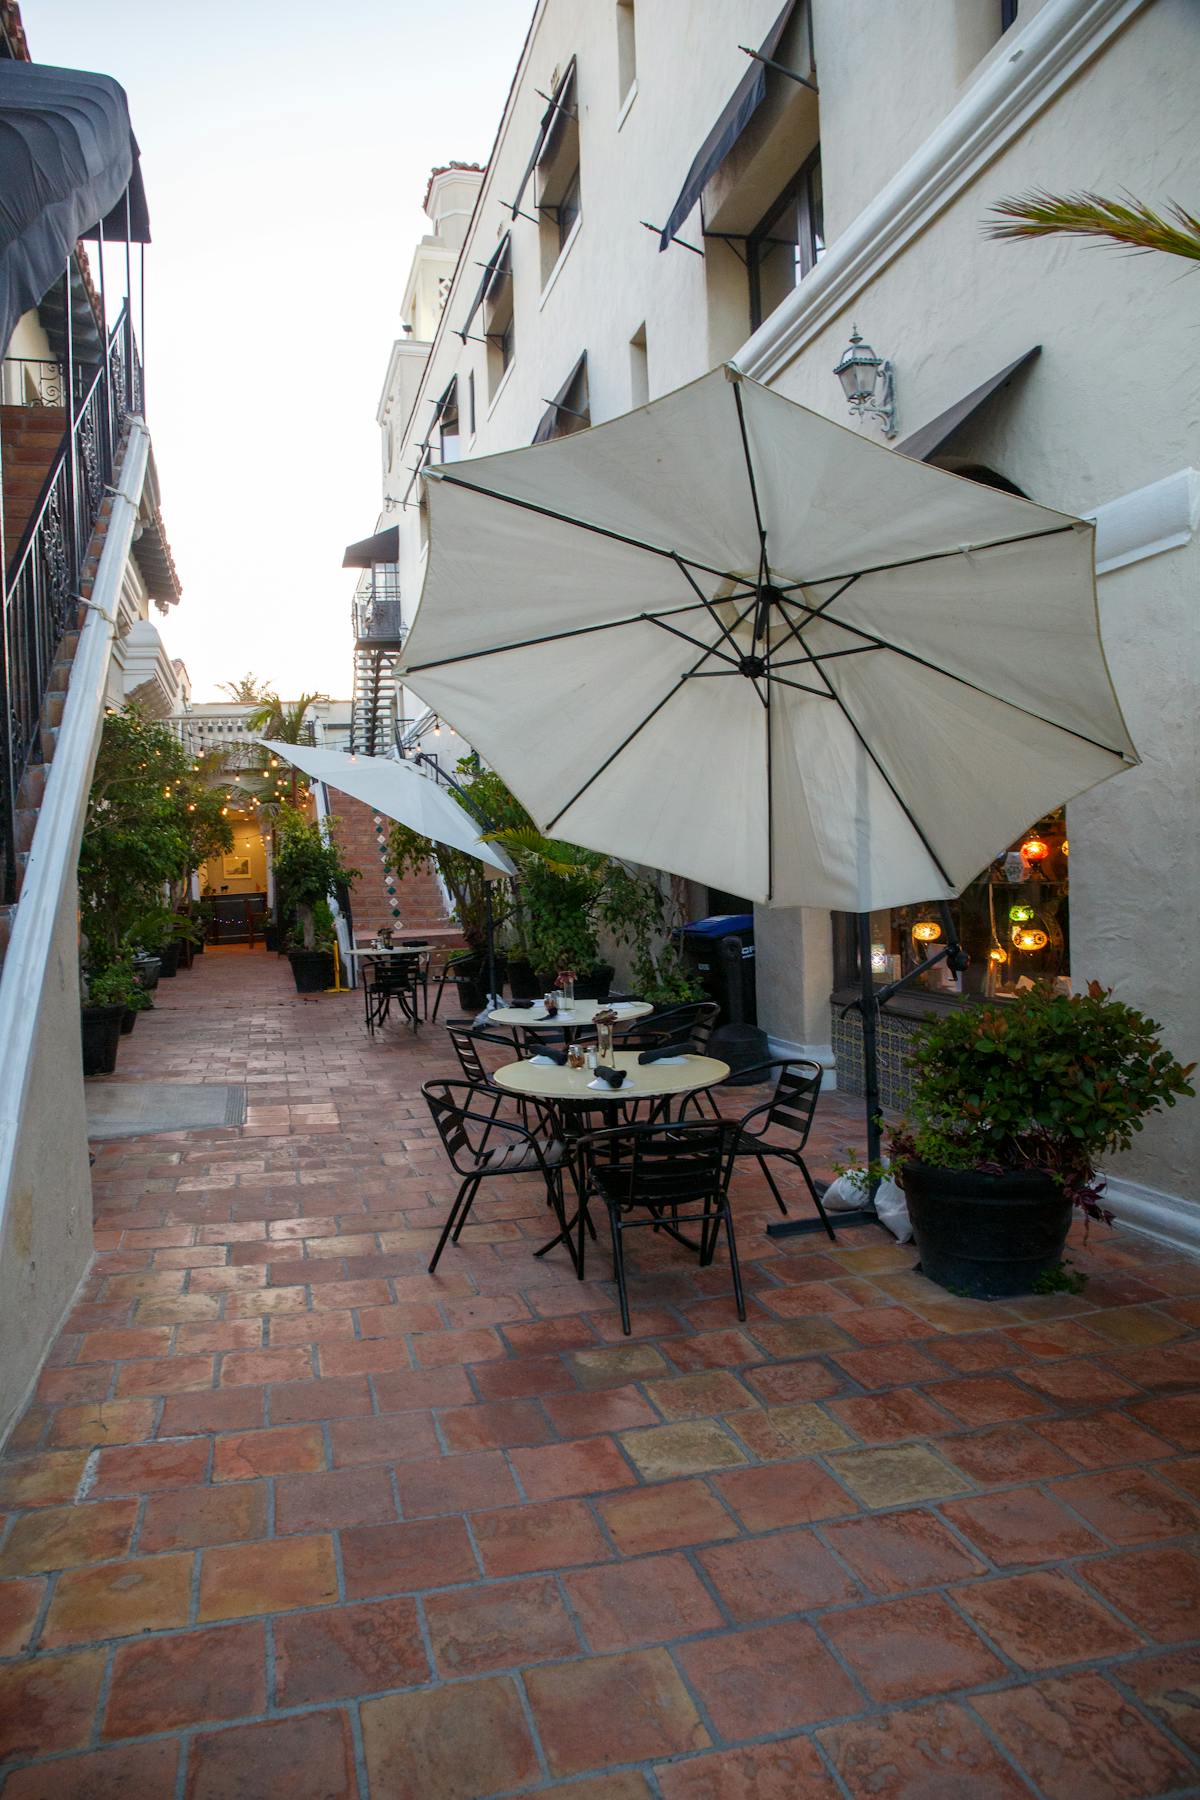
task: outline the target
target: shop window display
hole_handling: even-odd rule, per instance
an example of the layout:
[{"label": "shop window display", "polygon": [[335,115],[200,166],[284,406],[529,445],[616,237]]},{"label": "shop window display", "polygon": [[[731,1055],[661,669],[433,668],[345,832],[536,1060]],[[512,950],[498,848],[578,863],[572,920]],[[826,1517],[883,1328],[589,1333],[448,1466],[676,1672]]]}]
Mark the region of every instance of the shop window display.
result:
[{"label": "shop window display", "polygon": [[[1024,983],[1040,980],[1069,981],[1069,843],[1062,809],[1038,821],[1001,855],[951,905],[951,911],[971,966],[959,977],[940,964],[913,982],[907,992],[958,993],[989,998],[1015,994]],[[945,940],[940,908],[930,903],[920,903],[871,914],[872,967],[877,981],[884,983],[908,974]],[[841,974],[846,984],[858,978],[852,969]]]}]

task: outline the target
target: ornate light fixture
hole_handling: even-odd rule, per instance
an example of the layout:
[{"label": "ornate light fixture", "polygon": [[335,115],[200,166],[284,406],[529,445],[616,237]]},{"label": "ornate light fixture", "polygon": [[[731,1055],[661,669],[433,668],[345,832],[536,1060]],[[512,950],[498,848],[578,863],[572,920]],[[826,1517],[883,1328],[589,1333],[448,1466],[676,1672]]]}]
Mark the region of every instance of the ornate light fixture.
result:
[{"label": "ornate light fixture", "polygon": [[1009,921],[1016,924],[1031,922],[1035,916],[1034,908],[1028,904],[1022,903],[1011,906],[1009,910]]},{"label": "ornate light fixture", "polygon": [[849,343],[834,370],[843,388],[851,413],[857,416],[874,416],[882,422],[885,438],[893,438],[897,433],[893,364],[877,355],[870,345],[864,342],[855,325]]},{"label": "ornate light fixture", "polygon": [[1046,858],[1049,853],[1049,845],[1036,835],[1032,835],[1020,845],[1021,853],[1029,863],[1037,862]]},{"label": "ornate light fixture", "polygon": [[1045,948],[1049,941],[1049,935],[1043,930],[1036,927],[1016,927],[1012,934],[1013,941],[1017,949],[1026,952],[1036,952]]},{"label": "ornate light fixture", "polygon": [[931,920],[919,921],[913,925],[911,934],[914,940],[923,943],[931,943],[937,941],[942,935],[941,925]]}]

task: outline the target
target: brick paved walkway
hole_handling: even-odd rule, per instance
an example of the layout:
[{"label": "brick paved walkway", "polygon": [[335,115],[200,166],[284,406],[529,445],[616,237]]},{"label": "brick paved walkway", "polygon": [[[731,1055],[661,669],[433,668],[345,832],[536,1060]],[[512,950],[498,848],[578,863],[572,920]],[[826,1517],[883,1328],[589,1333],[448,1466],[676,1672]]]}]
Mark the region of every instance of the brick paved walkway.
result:
[{"label": "brick paved walkway", "polygon": [[[368,1044],[356,998],[298,1000],[285,961],[228,950],[180,975],[122,1050],[121,1077],[249,1082],[246,1128],[106,1144],[95,1163],[98,1263],[0,1471],[0,1767],[6,1800],[472,1800],[550,1790],[573,1800],[1009,1799],[1100,1800],[1200,1791],[1200,1563],[1200,1266],[1123,1234],[1092,1232],[1087,1295],[986,1306],[956,1300],[912,1273],[912,1251],[858,1232],[834,1253],[808,1238],[777,1254],[758,1228],[769,1212],[756,1185],[740,1177],[737,1217],[754,1300],[738,1329],[723,1269],[699,1273],[677,1246],[637,1242],[633,1341],[622,1341],[611,1290],[530,1258],[545,1212],[527,1179],[481,1202],[466,1239],[431,1280],[423,1267],[450,1190],[417,1086],[448,1065],[433,1033]],[[831,1098],[820,1109],[818,1164],[855,1128],[857,1109]]]}]

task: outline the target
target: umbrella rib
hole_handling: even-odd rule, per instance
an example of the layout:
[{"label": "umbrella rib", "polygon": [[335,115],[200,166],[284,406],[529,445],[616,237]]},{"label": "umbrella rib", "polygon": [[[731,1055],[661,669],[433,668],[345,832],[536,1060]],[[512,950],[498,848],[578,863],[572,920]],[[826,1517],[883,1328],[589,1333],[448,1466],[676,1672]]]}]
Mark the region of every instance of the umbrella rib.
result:
[{"label": "umbrella rib", "polygon": [[[767,677],[768,683],[773,682],[786,686],[800,692],[827,699],[831,697],[827,691],[810,687],[777,675],[772,672]],[[784,666],[795,666],[793,663]]]},{"label": "umbrella rib", "polygon": [[690,557],[685,558],[677,551],[653,544],[607,527],[592,523],[538,504],[532,501],[503,493],[473,482],[468,482],[438,470],[435,475],[430,471],[430,477],[465,490],[485,495],[501,502],[572,526],[669,560],[685,561],[692,567],[735,583],[743,578],[735,573],[710,566]]},{"label": "umbrella rib", "polygon": [[667,609],[663,614],[641,613],[614,620],[547,633],[543,635],[440,658],[433,661],[407,666],[403,673],[412,674],[438,669],[462,662],[478,659],[548,643],[625,627],[635,623],[648,622],[657,623],[662,617],[672,617],[702,609],[702,605],[682,605]]},{"label": "umbrella rib", "polygon": [[702,661],[712,656],[729,665],[729,673],[738,673],[738,667],[733,658],[724,654],[714,646],[706,646],[703,640],[694,637],[665,622],[664,618],[646,615],[649,622],[691,644],[705,653]]},{"label": "umbrella rib", "polygon": [[[809,617],[802,617],[798,622],[782,613],[787,634],[780,642],[779,648],[785,647],[789,641],[793,641],[805,652],[805,656],[811,660],[812,654],[802,642],[802,633],[810,621]],[[824,616],[825,610],[859,578],[852,576],[845,581],[827,601],[821,603],[820,608],[813,608],[807,603],[788,599],[786,603],[794,608],[805,607],[810,614],[819,618]]]},{"label": "umbrella rib", "polygon": [[[1125,753],[1056,721],[1048,718],[1001,695],[996,694],[974,682],[888,640],[827,614],[822,614],[823,621],[866,640],[870,647],[884,649],[967,688],[972,691],[1102,751],[1126,763]],[[794,605],[803,605],[799,601],[790,603]],[[815,660],[810,651],[809,660]],[[804,607],[806,613],[812,609]]]},{"label": "umbrella rib", "polygon": [[[700,669],[700,664],[707,659],[707,653],[689,670],[684,672],[676,683],[643,720],[623,740],[547,824],[546,830],[550,831],[562,817],[619,756],[633,739],[680,690],[687,680]],[[745,608],[738,621],[739,625],[745,619],[750,609]]]},{"label": "umbrella rib", "polygon": [[621,742],[572,796],[547,822],[546,833],[552,831],[557,823],[620,755],[623,751],[680,690],[688,678],[686,672],[642,720]]},{"label": "umbrella rib", "polygon": [[732,383],[738,420],[740,437],[760,545],[760,556],[758,581],[761,586],[766,570],[766,531],[762,516],[753,466],[751,458],[743,406],[740,380]]},{"label": "umbrella rib", "polygon": [[[684,577],[692,588],[733,652],[740,658],[741,650],[711,601],[705,594],[691,573],[677,555],[675,559]],[[731,595],[726,599],[734,599],[739,596]]]},{"label": "umbrella rib", "polygon": [[1073,522],[1061,526],[975,544],[960,545],[950,549],[855,570],[837,572],[824,576],[779,585],[776,591],[785,597],[800,589],[826,585],[832,582],[911,567],[953,557],[974,555],[998,548],[1029,542],[1075,530],[1078,526]]},{"label": "umbrella rib", "polygon": [[840,658],[868,654],[887,647],[883,644],[873,644],[867,643],[843,650],[811,653],[806,657],[790,659],[777,662],[772,660],[772,671],[776,668],[789,668],[802,666],[807,662],[819,663]]},{"label": "umbrella rib", "polygon": [[817,673],[866,754],[876,769],[921,842],[947,887],[953,891],[955,885],[918,821],[901,795],[892,779],[864,735],[853,716],[819,665],[814,663]]}]

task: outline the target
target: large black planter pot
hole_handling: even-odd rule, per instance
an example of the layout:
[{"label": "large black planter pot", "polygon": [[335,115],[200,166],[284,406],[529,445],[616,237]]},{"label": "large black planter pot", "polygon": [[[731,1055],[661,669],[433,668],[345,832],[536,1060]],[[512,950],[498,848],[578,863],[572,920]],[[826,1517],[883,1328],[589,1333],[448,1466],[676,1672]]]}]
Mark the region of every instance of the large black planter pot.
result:
[{"label": "large black planter pot", "polygon": [[177,940],[173,940],[163,946],[159,954],[160,968],[160,976],[168,979],[177,975],[179,960],[179,944]]},{"label": "large black planter pot", "polygon": [[[468,956],[454,960],[450,965],[458,993],[460,1008],[464,1014],[475,1015],[488,1004],[487,958],[483,952],[473,952]],[[506,979],[507,969],[506,959],[498,953],[494,959],[497,990],[502,991]]]},{"label": "large black planter pot", "polygon": [[157,987],[161,972],[162,966],[160,957],[154,956],[134,958],[134,965],[140,985],[145,992],[152,992]]},{"label": "large black planter pot", "polygon": [[136,1024],[138,1013],[136,1009],[131,1008],[124,1010],[120,1024],[120,1036],[131,1035]]},{"label": "large black planter pot", "polygon": [[326,951],[293,950],[288,953],[297,993],[318,993],[334,985],[334,961],[332,952]]},{"label": "large black planter pot", "polygon": [[263,938],[264,948],[270,952],[276,952],[280,949],[279,940],[279,929],[276,925],[263,927]]},{"label": "large black planter pot", "polygon": [[902,1180],[923,1274],[952,1292],[978,1298],[996,1298],[1032,1293],[1038,1277],[1060,1265],[1071,1221],[1072,1204],[1059,1185],[1045,1175],[1016,1173],[1000,1175],[940,1168],[913,1162],[904,1165]]},{"label": "large black planter pot", "polygon": [[178,951],[177,969],[190,969],[194,959],[194,946],[189,938],[180,937],[176,940]]},{"label": "large black planter pot", "polygon": [[203,955],[205,948],[205,940],[200,938],[190,945],[194,955]]},{"label": "large black planter pot", "polygon": [[125,1009],[121,1004],[98,1006],[84,1005],[81,1009],[81,1027],[83,1072],[86,1077],[111,1073],[115,1071],[122,1021]]},{"label": "large black planter pot", "polygon": [[515,999],[537,999],[545,990],[539,983],[538,976],[530,962],[524,958],[510,958],[507,965],[508,971],[508,980],[511,996]]}]

